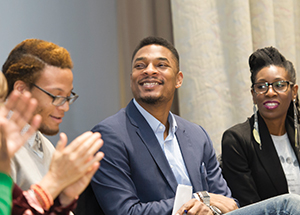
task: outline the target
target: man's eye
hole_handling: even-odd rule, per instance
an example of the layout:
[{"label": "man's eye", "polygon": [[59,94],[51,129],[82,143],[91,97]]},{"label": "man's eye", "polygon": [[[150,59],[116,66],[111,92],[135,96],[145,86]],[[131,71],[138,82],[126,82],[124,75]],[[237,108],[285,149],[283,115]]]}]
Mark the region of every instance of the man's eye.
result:
[{"label": "man's eye", "polygon": [[145,68],[145,65],[143,64],[137,64],[133,67],[138,69]]},{"label": "man's eye", "polygon": [[157,65],[159,66],[157,67],[167,67],[167,65],[163,63],[161,63]]}]

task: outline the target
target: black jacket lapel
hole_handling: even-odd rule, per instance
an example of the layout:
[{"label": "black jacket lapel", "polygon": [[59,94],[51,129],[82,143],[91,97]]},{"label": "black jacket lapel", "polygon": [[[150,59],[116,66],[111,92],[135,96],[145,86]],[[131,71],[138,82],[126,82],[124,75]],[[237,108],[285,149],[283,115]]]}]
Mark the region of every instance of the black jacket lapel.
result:
[{"label": "black jacket lapel", "polygon": [[[270,135],[267,127],[264,121],[258,112],[258,120],[260,136],[262,145],[262,149],[259,148],[259,144],[253,139],[255,142],[254,147],[259,158],[270,178],[270,179],[279,193],[284,193],[288,190],[287,185],[287,183],[284,172],[281,165],[277,152]],[[254,116],[250,119],[251,127],[253,129],[254,120]]]}]

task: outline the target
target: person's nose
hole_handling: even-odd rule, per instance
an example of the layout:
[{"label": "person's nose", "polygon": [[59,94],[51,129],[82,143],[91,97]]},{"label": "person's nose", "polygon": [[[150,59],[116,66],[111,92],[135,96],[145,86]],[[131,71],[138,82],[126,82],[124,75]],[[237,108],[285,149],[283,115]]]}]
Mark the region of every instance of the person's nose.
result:
[{"label": "person's nose", "polygon": [[150,75],[154,75],[158,73],[157,68],[156,70],[155,66],[151,63],[149,64],[148,65],[143,72],[145,74]]},{"label": "person's nose", "polygon": [[266,96],[272,97],[273,96],[277,94],[278,93],[274,90],[273,85],[269,85],[268,88],[267,93],[266,91]]},{"label": "person's nose", "polygon": [[67,101],[62,105],[61,105],[57,107],[65,112],[67,112],[69,109],[69,101]]}]

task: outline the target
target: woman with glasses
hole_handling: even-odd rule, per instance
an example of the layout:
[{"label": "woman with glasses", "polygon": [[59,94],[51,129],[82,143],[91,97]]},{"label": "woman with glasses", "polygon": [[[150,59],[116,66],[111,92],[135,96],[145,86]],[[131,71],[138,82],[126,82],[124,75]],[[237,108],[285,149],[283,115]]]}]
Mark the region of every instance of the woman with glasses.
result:
[{"label": "woman with glasses", "polygon": [[291,193],[300,194],[300,172],[299,165],[300,157],[299,144],[298,115],[298,102],[296,78],[295,70],[292,64],[274,47],[268,47],[256,50],[249,58],[249,63],[252,83],[251,90],[254,106],[254,114],[243,123],[236,125],[229,129],[223,134],[222,143],[222,156],[223,174],[232,192],[232,195],[239,200],[241,206],[243,206],[285,193]]}]

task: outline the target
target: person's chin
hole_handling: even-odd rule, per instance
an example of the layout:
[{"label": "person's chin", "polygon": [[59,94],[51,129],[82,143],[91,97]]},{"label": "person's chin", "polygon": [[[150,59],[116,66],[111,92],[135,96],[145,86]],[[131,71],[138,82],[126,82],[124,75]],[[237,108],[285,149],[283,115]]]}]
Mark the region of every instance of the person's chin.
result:
[{"label": "person's chin", "polygon": [[52,136],[56,135],[59,131],[59,127],[57,128],[50,128],[46,126],[41,126],[39,130],[41,133],[47,135]]},{"label": "person's chin", "polygon": [[160,100],[162,98],[155,96],[143,96],[145,97],[141,97],[140,99],[143,103],[150,104],[157,104]]}]

